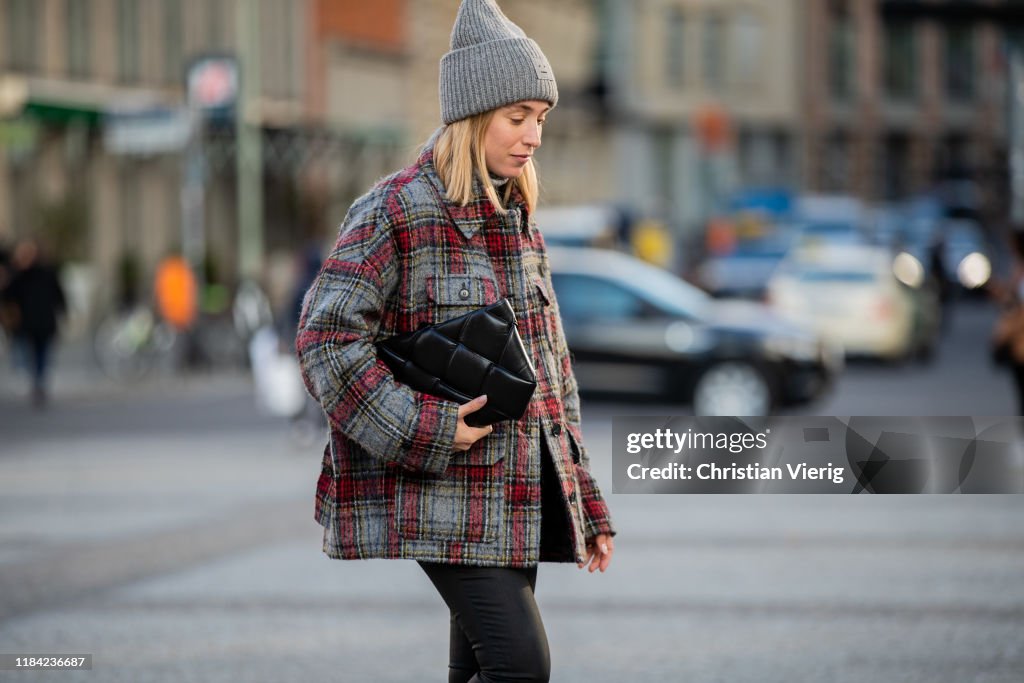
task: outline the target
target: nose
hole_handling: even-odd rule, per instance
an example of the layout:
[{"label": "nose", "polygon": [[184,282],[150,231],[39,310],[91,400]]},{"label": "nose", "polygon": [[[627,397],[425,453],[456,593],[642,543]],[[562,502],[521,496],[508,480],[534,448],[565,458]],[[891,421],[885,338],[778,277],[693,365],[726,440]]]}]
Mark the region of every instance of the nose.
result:
[{"label": "nose", "polygon": [[528,125],[524,136],[523,143],[528,146],[535,149],[541,146],[541,128],[540,124],[536,122],[533,122]]}]

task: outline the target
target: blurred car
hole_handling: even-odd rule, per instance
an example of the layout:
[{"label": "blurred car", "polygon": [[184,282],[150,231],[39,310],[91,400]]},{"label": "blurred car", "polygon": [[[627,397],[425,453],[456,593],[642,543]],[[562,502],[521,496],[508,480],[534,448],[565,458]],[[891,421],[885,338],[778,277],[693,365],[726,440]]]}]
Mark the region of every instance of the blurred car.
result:
[{"label": "blurred car", "polygon": [[834,245],[852,245],[867,243],[867,230],[870,220],[870,213],[862,200],[842,195],[805,195],[798,198],[795,209],[795,216],[799,226],[797,242],[800,246],[827,247]]},{"label": "blurred car", "polygon": [[869,243],[892,248],[898,248],[905,240],[909,218],[906,208],[899,203],[892,203],[876,206],[871,210],[867,233]]},{"label": "blurred car", "polygon": [[791,319],[810,325],[827,339],[841,345],[847,355],[868,356],[900,361],[915,356],[926,359],[931,357],[937,338],[940,318],[938,299],[933,289],[926,286],[923,265],[906,251],[895,255],[889,248],[866,245],[849,245],[814,249],[798,249],[779,268],[768,284],[768,298],[772,306]]},{"label": "blurred car", "polygon": [[789,252],[793,242],[790,230],[786,228],[781,228],[768,236],[759,239],[739,241],[731,253],[707,258],[698,269],[697,274],[701,287],[716,297],[737,297],[759,299],[763,297],[768,280]]},{"label": "blurred car", "polygon": [[912,254],[923,265],[926,278],[941,278],[940,286],[947,289],[950,285],[968,291],[981,290],[989,283],[998,256],[976,220],[967,218],[952,218],[944,216],[936,203],[930,210],[924,200],[918,200],[901,210],[888,210],[876,220],[873,233],[873,242]]},{"label": "blurred car", "polygon": [[623,217],[615,207],[604,205],[564,205],[562,206],[546,206],[536,210],[534,217],[544,236],[546,244],[580,247],[584,246],[614,248],[622,246],[624,236],[620,234]]},{"label": "blurred car", "polygon": [[829,387],[842,364],[841,356],[822,342],[812,331],[786,321],[759,303],[718,301],[664,270],[627,255],[606,250],[549,248],[552,279],[581,392],[644,393],[691,405],[700,415],[767,415],[774,407],[803,403],[821,396]]},{"label": "blurred car", "polygon": [[866,243],[866,236],[856,224],[839,220],[830,221],[822,220],[805,221],[799,228],[798,239],[798,245],[802,247],[809,247],[814,248],[847,245],[858,245]]},{"label": "blurred car", "polygon": [[965,290],[979,290],[989,283],[992,273],[992,250],[983,234],[980,226],[976,221],[968,219],[946,219],[942,236],[943,260],[948,280],[957,284]]},{"label": "blurred car", "polygon": [[817,195],[800,195],[796,200],[794,209],[796,217],[802,220],[818,222],[841,222],[863,227],[869,217],[867,208],[863,201],[855,197],[847,195],[831,195],[827,194]]}]

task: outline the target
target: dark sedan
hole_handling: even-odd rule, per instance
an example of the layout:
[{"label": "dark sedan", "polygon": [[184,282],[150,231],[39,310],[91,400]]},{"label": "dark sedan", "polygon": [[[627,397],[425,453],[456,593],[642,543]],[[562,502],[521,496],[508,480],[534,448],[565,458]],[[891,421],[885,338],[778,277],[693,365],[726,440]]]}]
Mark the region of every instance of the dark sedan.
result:
[{"label": "dark sedan", "polygon": [[767,415],[776,407],[805,403],[827,391],[842,363],[841,354],[825,346],[813,332],[784,320],[766,307],[751,302],[716,300],[666,271],[619,252],[597,249],[549,248],[554,286],[580,389],[584,392],[636,393],[654,395],[691,405],[697,415]]}]

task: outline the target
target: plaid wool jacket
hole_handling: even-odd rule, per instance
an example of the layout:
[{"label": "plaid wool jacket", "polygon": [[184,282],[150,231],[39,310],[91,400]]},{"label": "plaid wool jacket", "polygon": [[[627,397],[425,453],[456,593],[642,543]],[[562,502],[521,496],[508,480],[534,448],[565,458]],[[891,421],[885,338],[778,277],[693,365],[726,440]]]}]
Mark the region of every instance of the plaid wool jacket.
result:
[{"label": "plaid wool jacket", "polygon": [[[579,397],[548,268],[545,244],[518,194],[510,201],[507,215],[500,215],[482,193],[464,208],[447,200],[428,145],[415,164],[383,180],[351,206],[329,258],[305,298],[296,344],[305,384],[329,417],[330,433],[316,492],[315,518],[324,528],[324,553],[336,559],[393,558],[487,566],[526,567],[543,560],[571,560],[540,557],[541,503],[541,439],[546,439],[559,478],[576,562],[584,559],[584,540],[599,533],[614,533],[607,507],[592,476],[581,437]],[[510,300],[537,375],[538,387],[522,419],[496,423],[493,432],[462,453],[453,450],[459,404],[413,390],[397,381],[375,352],[374,341],[463,314],[506,297]]]}]

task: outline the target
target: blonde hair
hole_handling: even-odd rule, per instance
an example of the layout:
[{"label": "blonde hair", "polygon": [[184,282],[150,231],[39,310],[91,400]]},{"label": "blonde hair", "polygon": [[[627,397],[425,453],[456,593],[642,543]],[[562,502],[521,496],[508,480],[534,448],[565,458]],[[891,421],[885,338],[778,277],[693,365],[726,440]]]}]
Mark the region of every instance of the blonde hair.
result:
[{"label": "blonde hair", "polygon": [[494,185],[490,181],[485,157],[484,140],[487,129],[495,114],[496,109],[447,124],[436,140],[433,152],[433,163],[445,188],[448,199],[462,206],[466,205],[474,199],[473,183],[474,174],[480,178],[486,195],[499,214],[507,213],[506,205],[514,187],[518,188],[531,214],[535,209],[539,192],[539,185],[533,159],[528,160],[521,175],[506,182],[500,199]]}]

